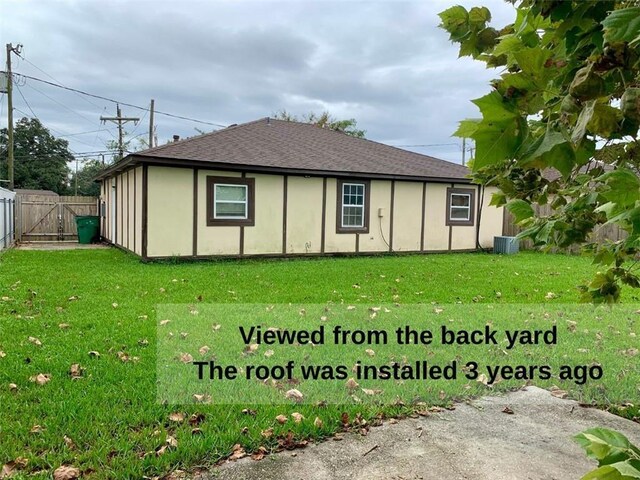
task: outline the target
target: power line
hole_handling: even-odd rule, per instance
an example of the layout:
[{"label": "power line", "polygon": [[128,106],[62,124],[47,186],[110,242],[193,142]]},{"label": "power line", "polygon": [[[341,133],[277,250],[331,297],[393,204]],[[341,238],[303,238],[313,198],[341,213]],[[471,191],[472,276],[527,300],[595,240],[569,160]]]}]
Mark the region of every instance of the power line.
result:
[{"label": "power line", "polygon": [[459,146],[459,143],[442,143],[440,144],[427,144],[407,145],[393,145],[391,146],[400,147],[410,147],[415,148],[426,147],[430,147],[451,146]]},{"label": "power line", "polygon": [[[28,75],[14,73],[14,75],[18,75],[28,79],[44,83],[59,88],[74,92],[91,97],[141,110],[146,111],[151,110],[147,107],[141,107],[141,106],[123,102],[99,95],[93,94],[52,82]],[[220,124],[201,120],[188,117],[155,110],[154,113],[165,116],[189,121],[197,123],[220,127],[221,128],[225,128],[228,126]]]}]

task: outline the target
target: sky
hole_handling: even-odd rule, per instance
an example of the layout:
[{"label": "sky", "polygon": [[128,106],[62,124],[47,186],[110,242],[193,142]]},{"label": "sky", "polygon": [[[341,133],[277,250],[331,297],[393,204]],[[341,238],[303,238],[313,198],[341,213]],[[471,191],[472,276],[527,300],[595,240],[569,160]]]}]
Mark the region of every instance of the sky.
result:
[{"label": "sky", "polygon": [[[514,6],[501,0],[336,1],[162,0],[1,0],[0,5],[0,43],[23,44],[22,58],[12,55],[13,73],[26,75],[147,109],[153,97],[157,111],[208,122],[200,123],[157,114],[154,121],[159,144],[166,143],[174,134],[183,138],[272,115],[283,109],[295,115],[327,111],[339,119],[354,118],[369,139],[459,163],[462,157],[461,140],[451,136],[461,119],[480,116],[471,100],[490,92],[489,81],[501,73],[467,57],[458,59],[458,51],[439,24],[437,13],[453,5],[487,5],[493,14],[492,25],[499,28],[514,21]],[[116,116],[116,103],[79,94],[19,76],[14,91],[14,118],[37,116],[54,136],[68,139],[70,149],[84,158],[106,149],[107,143],[118,138],[115,123],[101,123],[100,116]],[[149,123],[148,111],[122,105],[122,116],[141,118],[137,126],[130,122],[124,127],[133,145],[148,137]],[[0,127],[7,127],[7,98],[1,94]]]}]

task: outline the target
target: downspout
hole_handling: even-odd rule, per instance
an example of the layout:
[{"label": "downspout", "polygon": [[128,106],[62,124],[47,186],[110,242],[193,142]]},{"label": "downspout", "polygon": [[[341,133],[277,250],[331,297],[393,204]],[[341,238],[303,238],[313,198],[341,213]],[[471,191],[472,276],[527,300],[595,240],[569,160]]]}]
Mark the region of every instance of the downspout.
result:
[{"label": "downspout", "polygon": [[484,201],[484,193],[485,189],[484,185],[480,185],[480,196],[478,204],[477,220],[476,239],[476,248],[481,251],[486,252],[490,249],[482,247],[480,243],[480,233],[482,214],[482,209]]}]

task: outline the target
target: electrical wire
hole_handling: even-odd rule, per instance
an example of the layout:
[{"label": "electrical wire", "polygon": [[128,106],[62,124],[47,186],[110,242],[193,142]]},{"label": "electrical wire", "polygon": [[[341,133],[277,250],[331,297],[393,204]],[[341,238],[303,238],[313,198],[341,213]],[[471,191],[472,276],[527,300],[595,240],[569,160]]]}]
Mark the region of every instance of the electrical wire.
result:
[{"label": "electrical wire", "polygon": [[[99,95],[93,94],[77,89],[69,87],[32,76],[16,73],[14,71],[13,75],[21,76],[25,78],[47,84],[59,88],[74,92],[91,97],[141,110],[146,111],[150,111],[150,108],[124,102]],[[154,110],[154,114],[161,115],[207,125],[216,126],[222,128],[226,128],[226,125],[205,121],[171,113]]]}]

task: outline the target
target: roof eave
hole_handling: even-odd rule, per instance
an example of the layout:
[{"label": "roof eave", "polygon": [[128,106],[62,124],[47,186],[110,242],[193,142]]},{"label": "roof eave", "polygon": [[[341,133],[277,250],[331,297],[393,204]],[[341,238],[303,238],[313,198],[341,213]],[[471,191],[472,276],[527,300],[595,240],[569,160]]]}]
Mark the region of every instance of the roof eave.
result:
[{"label": "roof eave", "polygon": [[323,170],[252,165],[248,164],[236,164],[198,160],[187,160],[147,155],[139,155],[133,154],[102,172],[95,180],[101,180],[108,178],[134,165],[143,164],[181,168],[199,168],[217,170],[226,170],[230,171],[296,175],[314,177],[331,177],[364,178],[387,180],[424,181],[438,183],[472,183],[471,178],[460,177],[420,176],[363,172],[328,170]]}]

